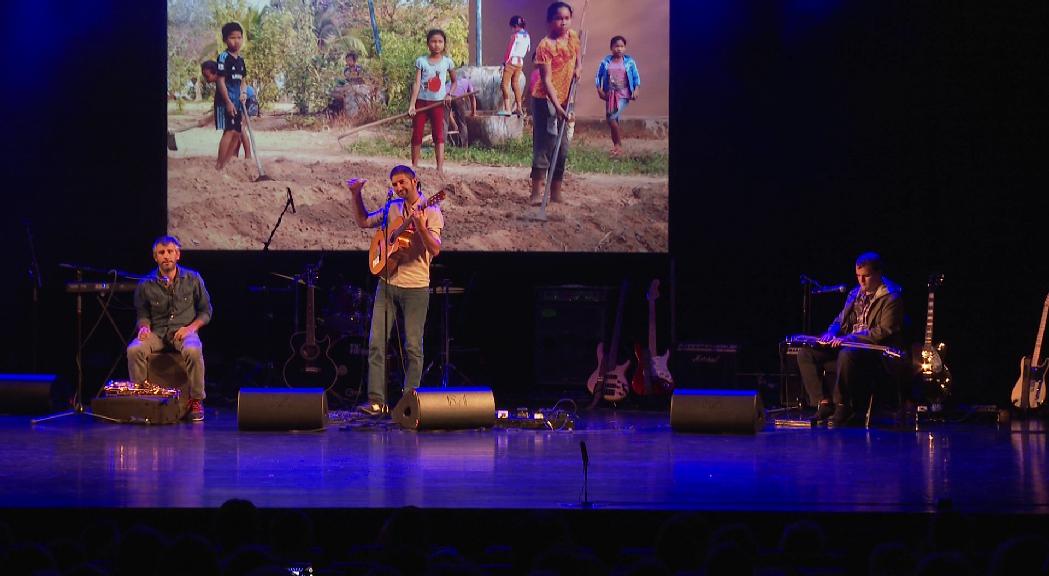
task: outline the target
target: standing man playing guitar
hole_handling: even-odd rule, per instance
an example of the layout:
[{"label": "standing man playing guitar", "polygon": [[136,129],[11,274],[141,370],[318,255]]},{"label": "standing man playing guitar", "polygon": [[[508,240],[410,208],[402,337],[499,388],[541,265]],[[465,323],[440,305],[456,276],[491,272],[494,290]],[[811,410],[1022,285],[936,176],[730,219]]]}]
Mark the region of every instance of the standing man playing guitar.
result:
[{"label": "standing man playing guitar", "polygon": [[[363,228],[380,228],[376,238],[380,248],[378,256],[368,256],[372,261],[385,260],[384,267],[370,266],[380,277],[374,300],[369,341],[368,401],[359,407],[360,412],[376,417],[389,412],[386,400],[386,345],[399,311],[404,323],[406,361],[404,391],[419,387],[423,365],[423,334],[429,299],[430,263],[441,250],[440,234],[445,222],[437,203],[429,202],[422,196],[418,179],[412,168],[398,164],[390,173],[391,187],[387,203],[378,210],[368,213],[361,194],[366,180],[353,178],[347,181],[356,223]],[[405,230],[396,238],[388,238],[387,230]]]},{"label": "standing man playing guitar", "polygon": [[[858,286],[851,291],[842,310],[818,341],[819,346],[815,348],[801,348],[797,357],[800,372],[810,404],[818,406],[816,417],[820,421],[829,418],[833,425],[843,425],[859,410],[866,407],[856,404],[857,399],[864,404],[878,373],[887,369],[879,351],[847,346],[849,343],[897,346],[902,338],[904,313],[901,287],[882,275],[881,257],[872,251],[860,255],[854,265]],[[824,387],[819,368],[827,368],[836,361],[836,377],[830,399]]]}]

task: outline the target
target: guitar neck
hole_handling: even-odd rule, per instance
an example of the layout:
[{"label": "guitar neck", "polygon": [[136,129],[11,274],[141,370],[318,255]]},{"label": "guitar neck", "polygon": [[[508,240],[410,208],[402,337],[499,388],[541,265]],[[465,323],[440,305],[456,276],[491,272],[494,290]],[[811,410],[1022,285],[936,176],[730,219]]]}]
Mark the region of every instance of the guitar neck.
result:
[{"label": "guitar neck", "polygon": [[933,341],[933,330],[934,308],[935,293],[930,290],[928,297],[927,317],[924,344],[931,346]]},{"label": "guitar neck", "polygon": [[1044,306],[1036,339],[1032,356],[1032,365],[1038,365],[1040,361],[1040,358],[1043,341],[1043,337],[1049,314],[1049,295]]},{"label": "guitar neck", "polygon": [[655,356],[658,354],[657,349],[657,344],[656,323],[655,314],[656,308],[654,300],[649,300],[648,305],[649,320],[648,327],[648,348],[651,356]]},{"label": "guitar neck", "polygon": [[618,351],[623,309],[624,308],[627,288],[625,281],[621,288],[611,343],[606,353],[602,369],[602,373],[606,373],[615,368]]},{"label": "guitar neck", "polygon": [[315,336],[316,323],[314,311],[314,286],[312,280],[309,280],[307,288],[306,315],[306,345],[314,345],[316,342],[316,334]]},{"label": "guitar neck", "polygon": [[883,352],[895,352],[895,349],[887,346],[872,344],[862,342],[844,341],[841,344],[842,347],[849,348],[871,350]]},{"label": "guitar neck", "polygon": [[[442,189],[432,196],[425,200],[422,204],[423,209],[428,208],[438,203],[443,200],[446,194],[444,190]],[[389,238],[394,238],[403,234],[411,223],[411,218],[404,217],[401,223],[393,232],[389,234]],[[406,207],[406,205],[402,203],[402,207]]]}]

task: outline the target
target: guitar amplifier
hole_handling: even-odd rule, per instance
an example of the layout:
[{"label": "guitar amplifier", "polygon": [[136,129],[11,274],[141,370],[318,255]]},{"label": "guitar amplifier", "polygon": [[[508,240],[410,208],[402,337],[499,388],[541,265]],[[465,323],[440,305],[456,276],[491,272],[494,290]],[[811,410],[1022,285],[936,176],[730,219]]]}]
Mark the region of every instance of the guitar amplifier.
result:
[{"label": "guitar amplifier", "polygon": [[541,388],[566,390],[579,389],[585,390],[586,380],[597,364],[596,346],[605,336],[610,296],[613,292],[613,288],[597,286],[568,285],[536,287],[535,295],[535,341],[533,349],[533,361],[536,382]]},{"label": "guitar amplifier", "polygon": [[738,346],[734,344],[718,344],[692,341],[678,342],[671,357],[672,372],[676,388],[731,389],[736,387],[736,376],[738,364]]}]

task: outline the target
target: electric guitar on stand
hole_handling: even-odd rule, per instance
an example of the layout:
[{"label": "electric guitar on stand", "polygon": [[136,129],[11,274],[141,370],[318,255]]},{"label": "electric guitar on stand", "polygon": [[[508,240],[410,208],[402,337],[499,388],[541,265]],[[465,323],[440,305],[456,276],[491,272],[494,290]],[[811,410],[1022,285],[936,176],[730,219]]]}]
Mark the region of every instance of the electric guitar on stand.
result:
[{"label": "electric guitar on stand", "polygon": [[659,279],[653,279],[646,295],[648,306],[649,321],[648,328],[648,351],[642,351],[640,344],[635,344],[635,353],[637,357],[637,368],[634,373],[631,383],[631,390],[638,395],[668,394],[672,391],[674,383],[668,368],[668,362],[670,354],[669,348],[664,355],[657,355],[656,307],[655,303],[659,296]]},{"label": "electric guitar on stand", "polygon": [[1046,373],[1049,366],[1049,359],[1041,360],[1041,352],[1044,334],[1049,313],[1049,295],[1047,295],[1043,309],[1032,355],[1022,357],[1021,362],[1021,371],[1020,376],[1011,393],[1011,402],[1023,412],[1039,408],[1044,404],[1046,396]]},{"label": "electric guitar on stand", "polygon": [[315,285],[317,269],[307,265],[305,277],[307,289],[306,316],[306,331],[295,332],[291,337],[290,342],[291,354],[285,363],[283,369],[283,378],[286,386],[330,389],[335,383],[338,377],[338,366],[330,356],[331,342],[328,336],[318,339],[316,329],[315,298]]},{"label": "electric guitar on stand", "polygon": [[617,402],[622,400],[627,396],[630,386],[625,374],[626,370],[630,364],[629,360],[617,366],[616,361],[618,353],[622,318],[628,284],[625,280],[621,288],[611,344],[606,348],[603,342],[598,343],[597,348],[598,367],[590,376],[587,381],[587,388],[593,396],[591,407],[596,406],[597,400],[602,399],[611,402]]},{"label": "electric guitar on stand", "polygon": [[[405,217],[398,211],[389,210],[387,226],[376,231],[369,248],[369,269],[373,275],[381,275],[386,268],[392,273],[396,266],[397,260],[391,258],[398,250],[410,248],[412,240],[412,234],[408,229],[413,219]],[[443,188],[423,202],[422,209],[435,205],[442,201],[446,195],[446,191]]]},{"label": "electric guitar on stand", "polygon": [[934,274],[929,277],[928,288],[929,288],[928,299],[926,329],[923,343],[920,347],[916,345],[912,355],[916,374],[921,379],[923,395],[932,404],[940,404],[951,395],[951,377],[950,372],[943,359],[947,344],[939,343],[934,345],[933,339],[935,290],[941,286],[944,279],[943,274]]}]

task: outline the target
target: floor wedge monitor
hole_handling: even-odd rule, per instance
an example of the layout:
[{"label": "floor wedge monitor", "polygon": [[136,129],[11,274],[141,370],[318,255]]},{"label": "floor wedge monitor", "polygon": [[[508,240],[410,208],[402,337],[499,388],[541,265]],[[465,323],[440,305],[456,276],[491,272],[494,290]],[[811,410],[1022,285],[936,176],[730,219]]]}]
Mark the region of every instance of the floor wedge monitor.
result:
[{"label": "floor wedge monitor", "polygon": [[327,409],[326,394],[323,388],[282,389],[276,388],[242,388],[238,394],[237,417],[238,428],[242,430],[315,430],[324,428],[327,422]]},{"label": "floor wedge monitor", "polygon": [[675,390],[671,400],[670,421],[672,430],[681,432],[744,433],[756,433],[764,426],[765,414],[763,403],[757,391],[731,390],[680,390]]},{"label": "floor wedge monitor", "polygon": [[391,416],[402,428],[420,430],[484,428],[494,426],[496,415],[494,397],[490,388],[470,387],[468,388],[420,388],[409,391],[393,409]]}]

